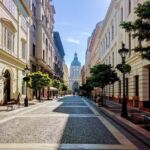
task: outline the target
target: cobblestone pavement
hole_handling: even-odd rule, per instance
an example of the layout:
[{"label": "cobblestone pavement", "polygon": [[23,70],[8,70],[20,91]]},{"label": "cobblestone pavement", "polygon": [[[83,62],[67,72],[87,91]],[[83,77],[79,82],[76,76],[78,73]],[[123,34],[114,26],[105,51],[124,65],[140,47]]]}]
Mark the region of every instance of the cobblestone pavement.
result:
[{"label": "cobblestone pavement", "polygon": [[126,137],[113,125],[105,118],[91,105],[85,99],[78,96],[68,96],[64,98],[56,101],[48,101],[39,105],[26,110],[11,117],[0,120],[0,150],[71,150],[80,150],[84,149],[93,150],[112,149],[110,150],[132,149],[134,150],[139,149]]}]

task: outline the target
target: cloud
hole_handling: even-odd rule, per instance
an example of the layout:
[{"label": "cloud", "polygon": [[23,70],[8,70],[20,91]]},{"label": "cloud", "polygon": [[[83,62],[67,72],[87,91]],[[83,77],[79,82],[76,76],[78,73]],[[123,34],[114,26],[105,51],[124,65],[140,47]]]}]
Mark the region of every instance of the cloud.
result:
[{"label": "cloud", "polygon": [[82,35],[88,36],[92,35],[88,32],[82,32]]},{"label": "cloud", "polygon": [[71,43],[73,43],[79,45],[80,41],[76,39],[72,38],[68,38],[67,41]]}]

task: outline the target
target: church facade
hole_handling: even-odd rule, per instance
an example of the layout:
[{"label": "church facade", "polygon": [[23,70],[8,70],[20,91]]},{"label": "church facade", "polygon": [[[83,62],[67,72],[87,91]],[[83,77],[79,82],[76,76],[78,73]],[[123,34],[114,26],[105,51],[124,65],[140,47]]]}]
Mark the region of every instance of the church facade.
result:
[{"label": "church facade", "polygon": [[71,64],[70,69],[69,85],[71,91],[72,90],[74,92],[76,92],[79,88],[79,87],[81,84],[80,71],[81,73],[81,64],[78,59],[77,53],[75,53],[74,58]]}]

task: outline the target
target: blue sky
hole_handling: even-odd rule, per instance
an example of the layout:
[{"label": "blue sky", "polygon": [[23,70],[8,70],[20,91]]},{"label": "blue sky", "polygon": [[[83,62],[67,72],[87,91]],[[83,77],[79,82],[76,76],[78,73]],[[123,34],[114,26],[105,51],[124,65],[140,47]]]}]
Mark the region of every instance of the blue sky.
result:
[{"label": "blue sky", "polygon": [[78,54],[78,58],[82,65],[84,65],[85,61],[85,54],[87,46],[87,39],[91,34],[93,30],[95,27],[96,23],[104,19],[105,16],[111,0],[53,0],[53,3],[56,11],[55,18],[55,30],[59,32],[60,34],[63,45],[65,52],[65,61],[69,68],[72,60],[73,60],[74,54],[76,51]]}]

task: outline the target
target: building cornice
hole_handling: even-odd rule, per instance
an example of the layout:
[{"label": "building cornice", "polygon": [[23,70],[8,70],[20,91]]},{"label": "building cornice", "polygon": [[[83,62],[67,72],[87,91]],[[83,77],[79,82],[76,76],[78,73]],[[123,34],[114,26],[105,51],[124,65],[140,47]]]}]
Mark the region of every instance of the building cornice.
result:
[{"label": "building cornice", "polygon": [[[2,59],[10,63],[20,67],[21,68],[25,68],[26,64],[26,63],[15,57],[1,49],[0,50],[0,54],[1,58],[4,58]],[[1,59],[0,58],[0,60],[1,60]]]}]

